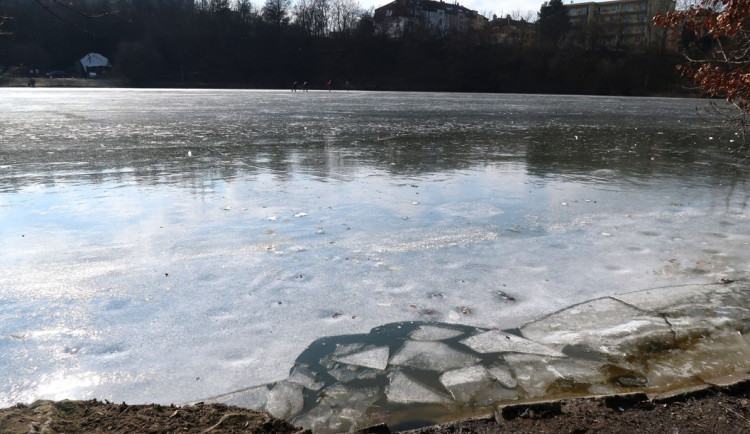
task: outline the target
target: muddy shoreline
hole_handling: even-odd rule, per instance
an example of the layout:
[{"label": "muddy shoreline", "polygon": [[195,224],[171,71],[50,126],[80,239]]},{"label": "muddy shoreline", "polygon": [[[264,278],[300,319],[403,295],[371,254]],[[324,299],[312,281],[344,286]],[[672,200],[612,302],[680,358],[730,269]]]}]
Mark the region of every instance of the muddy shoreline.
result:
[{"label": "muddy shoreline", "polygon": [[[588,433],[611,432],[690,433],[750,433],[750,377],[746,373],[712,381],[701,387],[654,395],[638,393],[523,403],[499,406],[493,415],[457,421],[399,432],[409,434],[485,433]],[[221,404],[197,404],[181,406],[152,404],[146,405],[128,405],[94,400],[84,401],[37,401],[31,404],[21,404],[0,410],[0,433],[92,433],[96,432],[127,433],[137,432],[162,433],[184,432],[193,433],[305,433],[311,432],[269,415],[243,408]],[[358,433],[393,433],[386,424],[360,429]]]}]

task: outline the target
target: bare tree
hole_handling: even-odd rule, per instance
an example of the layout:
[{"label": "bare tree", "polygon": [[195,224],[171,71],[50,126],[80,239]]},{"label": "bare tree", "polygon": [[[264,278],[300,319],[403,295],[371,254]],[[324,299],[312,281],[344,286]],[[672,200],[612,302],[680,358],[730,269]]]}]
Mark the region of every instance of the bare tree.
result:
[{"label": "bare tree", "polygon": [[264,21],[278,28],[289,23],[289,14],[291,6],[291,0],[267,0],[261,10],[261,15]]},{"label": "bare tree", "polygon": [[331,0],[330,7],[330,31],[336,33],[350,33],[356,28],[359,18],[363,12],[356,0]]},{"label": "bare tree", "polygon": [[[91,36],[95,36],[93,33],[72,20],[69,16],[76,16],[80,18],[91,19],[99,18],[105,16],[115,13],[117,11],[104,12],[96,14],[91,14],[86,12],[82,9],[74,6],[71,2],[60,0],[33,0],[39,5],[56,18],[62,21],[68,25],[78,30]],[[3,24],[0,21],[0,26]]]},{"label": "bare tree", "polygon": [[11,17],[5,16],[0,16],[0,37],[12,37],[14,33],[7,31],[3,30],[5,24],[7,20],[11,19]]},{"label": "bare tree", "polygon": [[330,4],[329,0],[299,0],[294,9],[295,23],[305,30],[311,35],[321,37],[326,35],[329,27]]}]

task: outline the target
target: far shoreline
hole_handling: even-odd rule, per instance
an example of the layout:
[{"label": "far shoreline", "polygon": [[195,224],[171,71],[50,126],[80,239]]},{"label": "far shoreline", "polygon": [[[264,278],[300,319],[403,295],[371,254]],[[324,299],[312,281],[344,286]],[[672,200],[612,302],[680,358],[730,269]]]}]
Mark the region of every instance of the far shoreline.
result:
[{"label": "far shoreline", "polygon": [[[124,89],[206,89],[229,90],[247,90],[292,91],[286,88],[243,85],[232,83],[206,83],[184,82],[158,82],[134,84],[129,84],[119,78],[102,78],[90,79],[74,77],[69,78],[23,77],[0,77],[0,88],[101,88]],[[496,94],[565,95],[615,97],[693,98],[704,99],[711,99],[696,89],[687,89],[637,94],[610,94],[588,93],[542,92],[483,92],[437,89],[384,88],[377,86],[367,86],[348,89],[333,89],[334,92],[356,91],[411,92],[466,93]],[[312,91],[326,91],[322,87],[318,88],[311,88]],[[32,78],[35,82],[33,87],[28,84]]]}]

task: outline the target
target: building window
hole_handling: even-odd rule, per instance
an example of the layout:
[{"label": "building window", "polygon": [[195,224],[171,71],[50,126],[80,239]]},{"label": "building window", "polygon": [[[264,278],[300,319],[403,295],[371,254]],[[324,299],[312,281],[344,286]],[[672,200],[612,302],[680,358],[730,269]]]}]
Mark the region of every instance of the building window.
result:
[{"label": "building window", "polygon": [[629,3],[625,5],[625,9],[628,10],[633,10],[633,4],[631,3]]},{"label": "building window", "polygon": [[611,10],[614,11],[618,11],[619,9],[619,5],[613,5],[612,7],[611,5]]},{"label": "building window", "polygon": [[393,12],[393,10],[391,9],[387,9],[386,12],[386,16],[392,16]]},{"label": "building window", "polygon": [[645,2],[641,3],[640,2],[639,7],[642,11],[643,10],[647,9],[647,3]]}]

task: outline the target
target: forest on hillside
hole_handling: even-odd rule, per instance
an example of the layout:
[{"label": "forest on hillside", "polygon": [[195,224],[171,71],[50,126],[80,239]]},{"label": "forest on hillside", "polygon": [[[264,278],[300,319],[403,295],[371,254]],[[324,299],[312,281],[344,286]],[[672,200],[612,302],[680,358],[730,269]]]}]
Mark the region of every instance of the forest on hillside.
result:
[{"label": "forest on hillside", "polygon": [[0,6],[0,34],[0,65],[39,69],[75,71],[74,62],[92,51],[108,57],[114,68],[112,74],[131,86],[289,88],[294,81],[308,82],[311,89],[320,89],[331,79],[335,88],[387,90],[564,93],[638,95],[671,92],[678,88],[673,70],[681,57],[663,50],[587,49],[571,44],[560,44],[560,33],[569,31],[560,19],[555,20],[545,2],[534,25],[540,36],[521,43],[497,43],[492,34],[492,20],[483,27],[438,37],[416,25],[396,38],[386,36],[373,19],[373,10],[364,10],[353,0],[268,0],[260,7],[247,0],[149,0],[4,0]]}]

